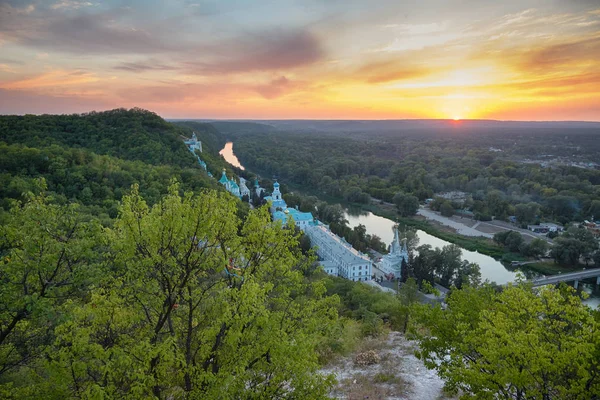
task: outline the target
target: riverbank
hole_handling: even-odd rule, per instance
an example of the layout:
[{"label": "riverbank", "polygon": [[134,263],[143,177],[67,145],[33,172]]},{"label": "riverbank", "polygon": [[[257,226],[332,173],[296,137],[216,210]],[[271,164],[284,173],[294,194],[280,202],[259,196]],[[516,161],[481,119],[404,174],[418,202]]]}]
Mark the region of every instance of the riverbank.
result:
[{"label": "riverbank", "polygon": [[[506,263],[513,253],[507,253],[505,249],[492,241],[489,237],[477,236],[468,236],[460,234],[454,229],[435,220],[427,219],[421,215],[410,217],[399,217],[395,205],[373,198],[370,204],[351,203],[339,198],[331,196],[287,181],[285,185],[291,190],[305,196],[314,196],[321,200],[331,204],[338,203],[347,208],[355,208],[371,212],[375,215],[395,221],[403,225],[426,232],[428,234],[458,246],[466,250],[489,256],[495,259]],[[526,265],[527,270],[544,275],[549,275],[580,270],[584,266],[566,266],[544,261]],[[236,156],[235,162],[240,163]],[[234,155],[231,147],[231,154]]]},{"label": "riverbank", "polygon": [[400,217],[394,209],[390,210],[390,206],[383,206],[375,204],[363,205],[365,204],[352,204],[353,207],[358,207],[365,211],[369,211],[376,215],[396,221],[399,223],[413,228],[422,230],[431,235],[459,246],[470,251],[475,251],[487,255],[496,259],[501,259],[506,250],[496,244],[490,239],[482,237],[466,236],[456,233],[451,229],[441,224],[426,220],[425,217],[420,216],[408,217]]}]

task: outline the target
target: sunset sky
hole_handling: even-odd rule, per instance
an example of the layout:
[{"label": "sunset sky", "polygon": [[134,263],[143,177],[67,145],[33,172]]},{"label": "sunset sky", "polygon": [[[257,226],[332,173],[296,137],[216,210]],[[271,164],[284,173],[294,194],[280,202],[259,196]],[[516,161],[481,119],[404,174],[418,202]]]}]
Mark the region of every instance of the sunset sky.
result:
[{"label": "sunset sky", "polygon": [[77,1],[73,0],[25,1],[0,0],[0,114],[69,113],[137,106],[154,111],[166,118],[343,119],[482,118],[510,120],[577,120],[600,121],[600,0],[423,0],[413,1],[343,0],[207,1],[197,0]]}]

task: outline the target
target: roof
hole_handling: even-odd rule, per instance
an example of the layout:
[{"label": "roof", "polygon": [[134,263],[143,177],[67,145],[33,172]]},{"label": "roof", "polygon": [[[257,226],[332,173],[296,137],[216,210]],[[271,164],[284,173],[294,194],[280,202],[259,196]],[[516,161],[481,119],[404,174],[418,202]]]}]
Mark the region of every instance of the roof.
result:
[{"label": "roof", "polygon": [[287,215],[282,211],[277,211],[273,213],[273,216],[274,220],[279,221],[281,221],[284,225],[287,221]]},{"label": "roof", "polygon": [[322,224],[319,224],[307,229],[310,238],[317,237],[323,241],[327,241],[337,254],[337,258],[344,261],[347,265],[371,264],[370,259],[364,254],[355,249],[342,238],[330,231],[327,227]]},{"label": "roof", "polygon": [[228,179],[224,170],[220,179],[219,178],[219,183],[226,184],[228,181]]},{"label": "roof", "polygon": [[[279,220],[286,224],[289,217],[293,218],[294,222],[313,221],[313,215],[310,213],[301,212],[293,208],[287,208],[282,211],[276,211],[273,213],[273,217],[275,220]],[[277,201],[273,203],[278,203]]]},{"label": "roof", "polygon": [[296,221],[312,221],[314,218],[311,212],[300,212],[299,210],[292,208],[288,208],[287,210],[289,215]]}]

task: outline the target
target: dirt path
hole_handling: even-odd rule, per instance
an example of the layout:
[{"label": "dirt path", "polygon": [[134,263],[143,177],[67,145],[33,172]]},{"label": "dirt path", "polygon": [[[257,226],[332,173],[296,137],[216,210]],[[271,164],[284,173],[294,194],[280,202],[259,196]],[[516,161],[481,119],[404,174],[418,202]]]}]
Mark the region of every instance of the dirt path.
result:
[{"label": "dirt path", "polygon": [[435,400],[452,399],[443,393],[443,382],[437,375],[435,371],[428,370],[414,354],[416,347],[416,343],[408,340],[401,334],[397,332],[391,332],[387,337],[368,340],[361,347],[360,352],[367,352],[372,349],[379,357],[379,362],[373,365],[365,366],[356,365],[354,361],[355,355],[341,358],[332,365],[321,371],[325,373],[334,373],[338,383],[331,396],[337,399],[358,400],[368,399],[407,400]]}]

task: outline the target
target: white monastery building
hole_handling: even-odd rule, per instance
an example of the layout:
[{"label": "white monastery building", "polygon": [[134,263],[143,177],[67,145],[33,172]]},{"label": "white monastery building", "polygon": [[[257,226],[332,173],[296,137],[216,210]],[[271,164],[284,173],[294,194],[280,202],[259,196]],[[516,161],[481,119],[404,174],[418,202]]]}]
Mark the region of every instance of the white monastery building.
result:
[{"label": "white monastery building", "polygon": [[228,179],[226,173],[225,169],[223,169],[222,175],[220,179],[219,178],[219,183],[223,185],[227,191],[241,199],[240,189],[239,185],[232,179]]},{"label": "white monastery building", "polygon": [[395,278],[400,278],[401,275],[402,261],[408,262],[408,251],[405,240],[401,245],[397,225],[393,229],[394,233],[394,238],[390,248],[390,252],[382,257],[380,261],[376,265],[377,268],[383,272],[387,276],[391,275]]},{"label": "white monastery building", "polygon": [[198,151],[202,152],[202,145],[201,141],[198,140],[196,135],[194,131],[191,139],[184,140],[184,142],[192,153],[195,153],[195,150],[200,150]]},{"label": "white monastery building", "polygon": [[305,233],[309,236],[312,245],[317,247],[316,251],[319,257],[323,260],[321,263],[328,274],[335,275],[354,281],[367,281],[371,280],[372,272],[372,262],[368,256],[355,249],[342,238],[331,232],[327,226],[319,222],[310,225],[305,229]]}]

